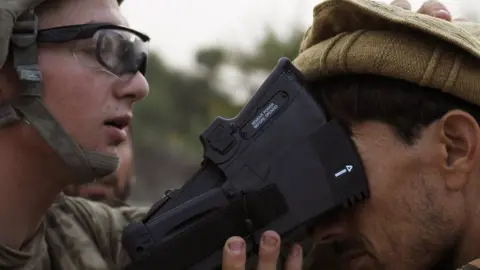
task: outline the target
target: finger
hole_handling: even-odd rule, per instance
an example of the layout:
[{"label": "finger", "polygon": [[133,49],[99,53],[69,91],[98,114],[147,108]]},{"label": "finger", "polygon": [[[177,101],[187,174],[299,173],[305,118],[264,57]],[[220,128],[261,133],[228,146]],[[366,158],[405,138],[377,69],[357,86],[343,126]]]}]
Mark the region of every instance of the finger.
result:
[{"label": "finger", "polygon": [[427,1],[422,5],[418,11],[418,13],[426,14],[427,15],[438,18],[443,19],[447,21],[451,21],[452,17],[446,6],[439,2],[439,1],[434,0],[431,0]]},{"label": "finger", "polygon": [[262,236],[260,243],[259,254],[259,260],[257,266],[257,270],[277,270],[277,261],[279,256],[280,250],[280,242],[281,244],[280,236],[276,232],[272,231],[266,231]]},{"label": "finger", "polygon": [[245,241],[240,237],[235,236],[228,239],[224,246],[222,260],[222,270],[244,270],[245,268],[246,257],[245,246]]},{"label": "finger", "polygon": [[301,246],[297,244],[293,245],[293,246],[289,255],[286,262],[286,266],[285,270],[301,270],[303,266],[303,251]]},{"label": "finger", "polygon": [[407,0],[395,0],[393,1],[392,1],[390,5],[399,7],[407,10],[411,10],[411,5],[409,1]]}]

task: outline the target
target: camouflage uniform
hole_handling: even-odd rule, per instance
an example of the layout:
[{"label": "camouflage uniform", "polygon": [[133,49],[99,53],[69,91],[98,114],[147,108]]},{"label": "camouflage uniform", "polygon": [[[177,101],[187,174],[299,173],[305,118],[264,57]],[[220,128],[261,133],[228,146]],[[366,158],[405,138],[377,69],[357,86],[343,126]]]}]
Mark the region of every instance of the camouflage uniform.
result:
[{"label": "camouflage uniform", "polygon": [[0,269],[61,270],[59,269],[71,270],[80,269],[84,270],[113,269],[122,269],[128,261],[128,257],[121,246],[121,232],[128,223],[140,220],[148,209],[129,207],[112,208],[104,204],[90,201],[82,198],[70,197],[61,195],[46,214],[42,225],[34,237],[19,250],[14,250],[4,246],[0,246]]}]

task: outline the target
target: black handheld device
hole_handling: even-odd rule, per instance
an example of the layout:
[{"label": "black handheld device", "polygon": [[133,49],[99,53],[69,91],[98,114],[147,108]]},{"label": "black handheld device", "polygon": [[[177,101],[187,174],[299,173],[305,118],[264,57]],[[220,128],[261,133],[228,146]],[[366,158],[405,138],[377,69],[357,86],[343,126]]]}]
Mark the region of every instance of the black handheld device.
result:
[{"label": "black handheld device", "polygon": [[287,58],[281,58],[269,76],[236,117],[232,119],[218,118],[199,136],[204,148],[204,159],[198,172],[182,187],[169,193],[156,203],[142,221],[130,225],[124,230],[122,242],[132,261],[127,269],[209,270],[220,268],[222,251],[225,241],[231,236],[240,236],[248,241],[247,249],[252,259],[262,233],[266,230],[274,230],[280,234],[285,245],[308,238],[310,228],[325,214],[340,208],[348,207],[369,196],[368,184],[360,158],[347,130],[336,120],[328,119],[321,105],[314,100],[307,90],[308,84],[303,75]]}]

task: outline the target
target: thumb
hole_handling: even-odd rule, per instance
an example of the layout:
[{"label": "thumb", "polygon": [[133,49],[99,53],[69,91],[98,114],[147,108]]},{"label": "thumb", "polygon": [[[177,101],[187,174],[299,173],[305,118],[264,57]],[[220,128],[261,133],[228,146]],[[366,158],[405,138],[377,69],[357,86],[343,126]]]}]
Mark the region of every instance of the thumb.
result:
[{"label": "thumb", "polygon": [[434,0],[431,0],[426,2],[422,5],[418,11],[418,13],[419,13],[446,20],[447,21],[451,21],[452,17],[446,6],[438,1]]}]

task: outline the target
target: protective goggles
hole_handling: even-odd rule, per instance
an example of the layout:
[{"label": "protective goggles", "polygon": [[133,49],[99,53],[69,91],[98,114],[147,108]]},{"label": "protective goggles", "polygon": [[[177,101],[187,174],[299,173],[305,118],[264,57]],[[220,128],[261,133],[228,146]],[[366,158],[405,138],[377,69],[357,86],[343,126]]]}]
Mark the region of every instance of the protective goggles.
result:
[{"label": "protective goggles", "polygon": [[103,23],[92,23],[59,27],[39,30],[37,38],[37,43],[64,43],[79,40],[86,40],[73,48],[74,57],[83,64],[89,67],[101,69],[123,79],[125,75],[133,75],[139,72],[145,75],[148,50],[148,43],[150,39],[148,36],[132,29],[116,25]]}]

